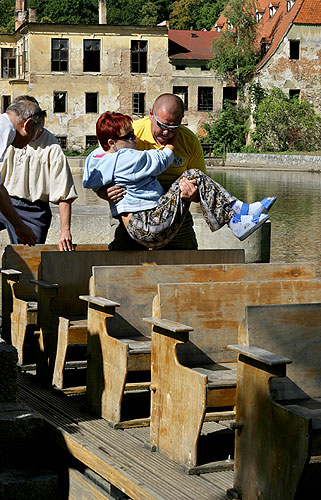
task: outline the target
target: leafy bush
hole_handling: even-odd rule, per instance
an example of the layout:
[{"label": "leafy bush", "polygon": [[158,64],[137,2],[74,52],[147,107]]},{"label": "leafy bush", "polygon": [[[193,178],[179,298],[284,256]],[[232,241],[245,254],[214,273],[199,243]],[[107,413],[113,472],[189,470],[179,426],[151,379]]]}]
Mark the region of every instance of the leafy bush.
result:
[{"label": "leafy bush", "polygon": [[246,136],[248,129],[249,108],[243,102],[236,105],[226,102],[224,106],[224,109],[210,115],[210,121],[203,124],[203,128],[207,135],[201,138],[203,143],[213,143],[213,153],[216,155],[221,155],[225,153],[225,151],[234,152],[241,152],[246,143]]},{"label": "leafy bush", "polygon": [[253,115],[255,124],[255,130],[251,137],[251,141],[259,151],[308,151],[320,149],[321,145],[321,117],[316,114],[311,104],[304,98],[300,99],[297,97],[289,98],[279,89],[273,89],[266,92],[265,97],[258,103]]}]

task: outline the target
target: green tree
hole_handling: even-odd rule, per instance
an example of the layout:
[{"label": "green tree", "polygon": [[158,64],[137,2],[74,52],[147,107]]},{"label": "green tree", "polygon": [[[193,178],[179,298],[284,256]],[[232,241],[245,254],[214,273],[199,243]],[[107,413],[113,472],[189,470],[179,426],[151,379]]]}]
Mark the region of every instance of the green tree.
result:
[{"label": "green tree", "polygon": [[15,0],[0,0],[0,33],[11,33],[14,31],[15,21],[14,13],[15,11]]},{"label": "green tree", "polygon": [[140,24],[147,25],[155,25],[158,23],[159,15],[158,7],[150,0],[147,1],[147,2],[143,4],[141,11],[140,22]]},{"label": "green tree", "polygon": [[321,117],[316,114],[311,104],[305,98],[299,99],[298,97],[290,98],[283,93],[280,89],[271,89],[266,93],[264,98],[260,100],[253,115],[255,124],[255,130],[251,137],[251,142],[261,151],[287,151],[291,150],[302,151],[317,150],[321,148]]},{"label": "green tree", "polygon": [[194,0],[192,7],[191,18],[191,24],[195,30],[201,30],[205,28],[207,30],[212,30],[213,27],[216,21],[226,6],[227,0],[216,0],[216,2],[210,1],[198,0]]},{"label": "green tree", "polygon": [[246,137],[248,129],[249,108],[242,102],[236,105],[226,102],[224,106],[224,109],[210,115],[210,121],[203,124],[203,128],[207,135],[201,137],[201,141],[205,143],[212,143],[214,155],[222,155],[225,151],[234,152],[240,152],[244,147],[246,143]]},{"label": "green tree", "polygon": [[192,21],[191,12],[192,10],[193,0],[178,0],[174,2],[172,11],[169,17],[170,24],[170,28],[173,29],[186,30],[190,29]]},{"label": "green tree", "polygon": [[225,14],[228,20],[228,29],[221,32],[219,37],[215,41],[213,45],[213,58],[210,65],[221,78],[242,87],[247,80],[253,73],[259,58],[259,52],[257,42],[257,26],[255,8],[255,0],[230,0],[225,10]]},{"label": "green tree", "polygon": [[98,0],[52,0],[49,2],[45,2],[42,0],[33,0],[33,5],[36,9],[37,15],[37,22],[43,22],[44,20],[56,23],[69,24],[89,24],[98,23]]}]

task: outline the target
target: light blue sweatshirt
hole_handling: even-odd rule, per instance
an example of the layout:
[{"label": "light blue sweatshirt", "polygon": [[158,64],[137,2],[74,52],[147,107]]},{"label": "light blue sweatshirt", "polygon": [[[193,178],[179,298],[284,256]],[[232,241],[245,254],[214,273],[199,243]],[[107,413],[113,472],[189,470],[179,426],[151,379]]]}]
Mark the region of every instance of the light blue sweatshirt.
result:
[{"label": "light blue sweatshirt", "polygon": [[164,192],[157,178],[158,175],[165,171],[174,159],[174,154],[168,147],[161,150],[154,150],[138,151],[134,149],[122,149],[115,153],[106,154],[102,148],[97,148],[88,156],[86,160],[83,178],[83,186],[97,191],[101,187],[107,185],[115,185],[125,187],[126,191],[124,197],[116,204],[110,203],[111,212],[113,217],[117,218],[119,214],[129,212],[137,212],[150,209],[157,206],[158,200]]}]

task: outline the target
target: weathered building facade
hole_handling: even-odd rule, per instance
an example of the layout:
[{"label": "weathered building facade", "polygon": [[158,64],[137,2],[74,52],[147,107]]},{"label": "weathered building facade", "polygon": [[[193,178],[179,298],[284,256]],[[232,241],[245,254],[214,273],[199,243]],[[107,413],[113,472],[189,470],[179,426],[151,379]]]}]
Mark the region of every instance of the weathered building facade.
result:
[{"label": "weathered building facade", "polygon": [[263,24],[266,34],[261,42],[262,47],[266,53],[258,67],[257,77],[265,89],[273,87],[282,89],[289,97],[296,95],[307,98],[313,106],[317,113],[321,114],[321,0],[280,0],[279,5],[273,14],[268,7],[267,3],[263,16],[270,16],[271,22],[278,27],[273,37],[267,30],[268,26]]},{"label": "weathered building facade", "polygon": [[[321,0],[258,0],[256,6],[256,18],[258,25],[258,37],[257,42],[261,52],[261,60],[258,64],[255,79],[260,82],[264,89],[279,88],[290,97],[295,96],[305,97],[310,101],[317,113],[321,113]],[[217,33],[228,28],[229,20],[223,12],[213,28]]]},{"label": "weathered building facade", "polygon": [[11,100],[22,94],[30,94],[37,98],[43,108],[47,109],[49,129],[60,139],[62,144],[70,149],[84,148],[96,141],[95,136],[95,125],[99,114],[106,110],[118,111],[138,116],[142,116],[156,97],[162,92],[171,92],[170,77],[171,68],[168,61],[167,49],[168,43],[167,28],[161,27],[92,25],[67,25],[28,23],[22,25],[13,35],[0,35],[1,63],[1,80],[0,87],[2,112]]}]

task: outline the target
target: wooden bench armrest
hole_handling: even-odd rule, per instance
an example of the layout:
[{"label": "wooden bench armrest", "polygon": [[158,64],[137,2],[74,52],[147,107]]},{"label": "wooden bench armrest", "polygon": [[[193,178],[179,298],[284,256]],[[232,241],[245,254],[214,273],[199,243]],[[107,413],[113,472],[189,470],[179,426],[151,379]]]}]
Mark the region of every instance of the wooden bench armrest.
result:
[{"label": "wooden bench armrest", "polygon": [[269,366],[288,364],[293,363],[290,359],[268,351],[255,346],[235,345],[228,345],[227,347],[232,350],[237,352],[247,357],[258,361]]},{"label": "wooden bench armrest", "polygon": [[153,325],[169,331],[175,333],[187,333],[194,330],[193,329],[193,328],[184,324],[165,319],[158,318],[154,317],[150,317],[146,318],[143,318],[144,321]]},{"label": "wooden bench armrest", "polygon": [[51,283],[44,281],[32,279],[29,282],[44,288],[47,289],[56,289],[60,288],[60,285],[56,283]]},{"label": "wooden bench armrest", "polygon": [[93,304],[98,306],[102,308],[117,307],[121,306],[120,305],[120,304],[105,298],[101,297],[86,295],[80,295],[79,298],[89,303],[89,304]]},{"label": "wooden bench armrest", "polygon": [[1,273],[7,277],[7,279],[9,279],[13,281],[19,281],[19,278],[22,273],[21,271],[13,269],[1,269]]}]

